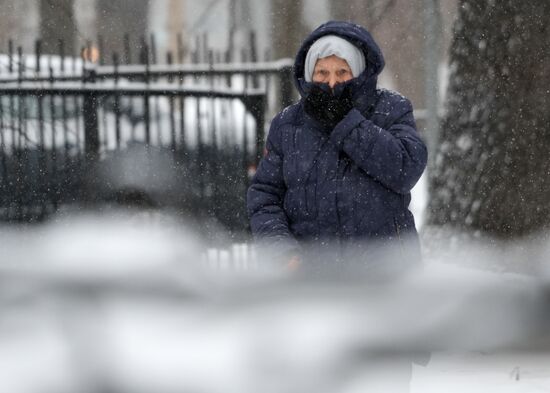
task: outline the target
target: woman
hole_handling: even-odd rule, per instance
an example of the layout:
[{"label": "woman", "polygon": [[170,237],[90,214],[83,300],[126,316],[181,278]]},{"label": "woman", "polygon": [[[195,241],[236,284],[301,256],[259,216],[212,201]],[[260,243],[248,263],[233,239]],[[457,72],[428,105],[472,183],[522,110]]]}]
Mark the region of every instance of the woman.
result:
[{"label": "woman", "polygon": [[377,77],[384,67],[382,53],[370,34],[360,26],[345,22],[330,21],[313,31],[302,44],[295,61],[294,80],[301,97],[299,102],[286,108],[273,119],[266,143],[266,153],[248,191],[247,203],[253,236],[296,265],[299,260],[302,269],[338,272],[360,269],[392,274],[419,261],[419,243],[413,217],[409,209],[410,191],[420,177],[426,165],[427,153],[425,145],[417,133],[411,105],[408,99],[394,92],[377,88]]}]

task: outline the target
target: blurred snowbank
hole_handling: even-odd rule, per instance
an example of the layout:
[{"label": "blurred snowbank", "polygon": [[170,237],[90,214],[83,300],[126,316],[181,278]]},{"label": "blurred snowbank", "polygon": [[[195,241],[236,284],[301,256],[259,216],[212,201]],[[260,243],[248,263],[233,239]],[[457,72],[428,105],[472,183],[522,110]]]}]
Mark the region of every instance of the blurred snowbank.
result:
[{"label": "blurred snowbank", "polygon": [[522,239],[499,239],[487,236],[478,231],[473,233],[459,232],[451,229],[424,225],[421,232],[424,255],[426,262],[441,263],[498,274],[508,273],[512,274],[532,276],[546,279],[550,279],[550,232],[543,232],[527,236]]},{"label": "blurred snowbank", "polygon": [[[411,391],[453,391],[442,386],[467,373],[457,358],[440,353],[496,353],[503,350],[511,360],[517,353],[539,353],[541,360],[550,352],[550,303],[547,277],[473,269],[477,265],[498,263],[479,259],[501,257],[472,246],[447,262],[431,258],[423,271],[383,284],[365,283],[361,278],[310,280],[273,266],[264,266],[265,255],[258,250],[256,262],[239,268],[209,263],[209,247],[190,228],[155,211],[105,211],[102,215],[61,218],[55,223],[17,229],[3,228],[0,232],[3,248],[0,272],[0,386],[10,392],[191,392],[343,392],[378,391],[391,392],[408,385],[412,360],[425,360],[425,351],[438,351],[427,369],[414,365]],[[471,372],[486,384],[497,380],[490,375],[490,360],[473,356],[480,366]],[[520,373],[546,383],[549,378],[538,362],[528,364]],[[440,256],[449,245],[441,242]],[[490,390],[494,391],[532,391],[536,390]],[[502,357],[492,357],[498,364]]]}]

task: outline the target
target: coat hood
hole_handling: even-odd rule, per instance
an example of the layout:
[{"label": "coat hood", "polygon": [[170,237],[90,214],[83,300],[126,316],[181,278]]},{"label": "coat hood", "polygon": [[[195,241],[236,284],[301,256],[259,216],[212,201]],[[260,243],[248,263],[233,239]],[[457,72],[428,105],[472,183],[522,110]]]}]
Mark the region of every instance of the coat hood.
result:
[{"label": "coat hood", "polygon": [[301,96],[306,95],[312,83],[305,82],[304,73],[304,66],[307,53],[312,44],[318,39],[323,36],[331,34],[336,35],[349,41],[359,48],[364,52],[366,61],[366,69],[362,74],[352,79],[354,85],[354,90],[358,93],[362,90],[368,93],[366,90],[375,90],[377,77],[383,69],[385,64],[383,56],[380,49],[369,32],[361,26],[349,22],[339,21],[330,21],[323,24],[313,31],[303,42],[296,56],[294,68],[294,82]]}]

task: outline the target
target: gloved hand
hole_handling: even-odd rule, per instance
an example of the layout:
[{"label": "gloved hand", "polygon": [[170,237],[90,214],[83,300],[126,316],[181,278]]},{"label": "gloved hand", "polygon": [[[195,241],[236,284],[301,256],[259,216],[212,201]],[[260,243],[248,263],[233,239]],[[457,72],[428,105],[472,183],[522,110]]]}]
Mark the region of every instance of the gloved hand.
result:
[{"label": "gloved hand", "polygon": [[341,121],[353,107],[352,96],[350,86],[345,86],[337,97],[328,85],[322,86],[322,84],[314,84],[304,101],[304,109],[306,113],[316,120],[322,125],[331,129],[335,127],[337,123]]}]

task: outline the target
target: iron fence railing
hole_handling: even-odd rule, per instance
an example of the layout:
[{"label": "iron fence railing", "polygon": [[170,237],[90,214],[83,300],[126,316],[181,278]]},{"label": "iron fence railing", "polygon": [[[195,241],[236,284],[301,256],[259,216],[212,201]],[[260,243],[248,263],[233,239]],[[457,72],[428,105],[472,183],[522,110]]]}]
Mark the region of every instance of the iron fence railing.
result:
[{"label": "iron fence railing", "polygon": [[[266,98],[264,90],[247,88],[244,92],[221,86],[194,85],[153,80],[147,73],[138,81],[98,79],[91,70],[85,79],[78,82],[61,82],[21,81],[2,84],[0,89],[0,218],[7,220],[33,220],[42,218],[62,204],[95,201],[103,198],[128,200],[138,198],[140,203],[148,203],[156,199],[162,204],[215,218],[232,228],[246,229],[244,198],[250,173],[255,168],[263,149]],[[108,165],[115,165],[135,149],[146,151],[146,159],[132,163],[142,174],[139,181],[124,182],[126,175],[120,175],[118,181],[102,176]],[[159,189],[151,191],[157,198],[142,189],[163,175],[155,171],[172,173]],[[132,196],[121,196],[125,191]]]}]

